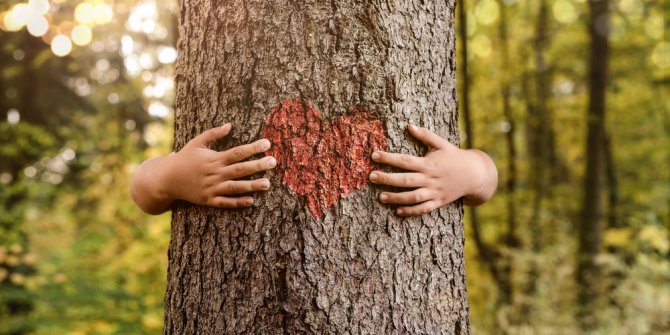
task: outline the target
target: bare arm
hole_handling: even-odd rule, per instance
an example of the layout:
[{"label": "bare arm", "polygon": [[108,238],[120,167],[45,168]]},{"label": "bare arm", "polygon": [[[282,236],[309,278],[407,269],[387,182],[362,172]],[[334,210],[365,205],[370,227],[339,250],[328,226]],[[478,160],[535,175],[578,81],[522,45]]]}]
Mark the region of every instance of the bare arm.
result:
[{"label": "bare arm", "polygon": [[249,196],[234,196],[238,194],[268,190],[271,182],[265,178],[253,180],[234,180],[259,172],[274,168],[276,164],[274,157],[265,157],[259,160],[243,161],[255,154],[267,151],[270,147],[270,142],[265,139],[220,152],[209,149],[211,145],[228,134],[232,126],[227,124],[221,127],[211,129],[194,138],[181,151],[164,157],[147,160],[138,167],[132,179],[130,193],[137,206],[148,214],[159,214],[169,210],[173,202],[179,199],[200,205],[223,208],[232,208],[247,207],[253,205],[253,198]]},{"label": "bare arm", "polygon": [[498,176],[497,169],[493,161],[485,152],[475,149],[468,150],[461,150],[476,156],[477,157],[472,157],[472,162],[463,162],[472,167],[472,186],[470,191],[463,196],[463,203],[468,206],[478,206],[488,201],[496,191],[498,183]]},{"label": "bare arm", "polygon": [[380,192],[379,200],[383,203],[402,205],[395,210],[397,214],[403,216],[418,216],[450,203],[462,197],[465,205],[476,206],[484,203],[489,200],[496,190],[498,181],[497,170],[494,163],[486,153],[478,150],[461,150],[428,129],[411,125],[407,127],[411,134],[428,146],[429,150],[425,157],[421,157],[380,151],[373,153],[372,157],[374,161],[403,169],[409,171],[402,173],[386,173],[379,171],[373,171],[370,175],[370,179],[373,183],[414,189],[403,192]]}]

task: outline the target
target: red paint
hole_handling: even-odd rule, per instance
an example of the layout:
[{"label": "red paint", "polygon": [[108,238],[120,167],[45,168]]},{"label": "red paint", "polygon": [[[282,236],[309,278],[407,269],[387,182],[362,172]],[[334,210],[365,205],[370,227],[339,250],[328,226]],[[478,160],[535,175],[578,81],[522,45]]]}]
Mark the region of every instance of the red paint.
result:
[{"label": "red paint", "polygon": [[329,124],[322,120],[319,111],[310,103],[295,99],[284,100],[279,107],[273,109],[266,122],[262,136],[270,140],[274,146],[265,154],[274,156],[277,160],[276,173],[288,186],[301,196],[305,196],[308,207],[315,218],[319,220],[329,208],[343,197],[366,186],[369,174],[375,166],[369,157],[374,150],[386,150],[387,141],[384,129],[380,120],[368,112],[352,107],[349,114],[341,117]]}]

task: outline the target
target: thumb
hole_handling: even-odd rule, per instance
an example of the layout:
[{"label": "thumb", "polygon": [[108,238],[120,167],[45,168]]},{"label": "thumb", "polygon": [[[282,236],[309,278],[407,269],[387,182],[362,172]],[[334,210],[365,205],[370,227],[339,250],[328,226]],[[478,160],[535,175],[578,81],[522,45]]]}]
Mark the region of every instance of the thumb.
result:
[{"label": "thumb", "polygon": [[210,129],[202,133],[190,141],[194,146],[209,148],[215,143],[229,134],[232,127],[231,123],[227,123],[222,126]]}]

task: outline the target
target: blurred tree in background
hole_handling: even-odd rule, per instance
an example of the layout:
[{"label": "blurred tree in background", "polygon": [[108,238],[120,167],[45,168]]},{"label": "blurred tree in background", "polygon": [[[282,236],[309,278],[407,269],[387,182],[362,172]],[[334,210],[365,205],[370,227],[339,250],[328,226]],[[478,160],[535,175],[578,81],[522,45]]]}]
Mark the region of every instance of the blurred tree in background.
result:
[{"label": "blurred tree in background", "polygon": [[128,182],[134,163],[143,159],[146,150],[159,150],[160,155],[169,152],[169,131],[164,131],[172,102],[173,64],[176,58],[172,28],[175,11],[174,4],[157,6],[156,2],[106,1],[32,1],[12,2],[0,7],[1,49],[0,58],[0,106],[6,119],[1,123],[0,206],[0,334],[87,332],[154,333],[161,328],[165,270],[164,248],[169,230],[164,219],[146,217],[137,211],[127,195]]},{"label": "blurred tree in background", "polygon": [[[585,223],[582,215],[585,190],[587,117],[589,97],[591,43],[588,1],[552,0],[527,1],[501,0],[469,0],[461,23],[466,22],[470,124],[477,145],[493,155],[500,172],[500,191],[489,204],[477,209],[478,225],[471,223],[473,240],[469,247],[468,277],[473,323],[481,333],[518,333],[581,333],[576,315],[584,307],[579,303],[576,277],[579,228]],[[668,26],[660,1],[611,0],[609,5],[610,25],[598,15],[595,19],[596,33],[609,36],[609,62],[605,92],[607,100],[605,125],[605,167],[600,171],[604,192],[599,203],[603,212],[601,242],[592,263],[601,270],[593,296],[595,332],[605,334],[664,334],[669,328],[670,287],[668,277],[670,174],[667,168],[670,158],[670,123],[667,97],[669,66],[668,43],[663,39]],[[461,76],[461,86],[467,79]]]},{"label": "blurred tree in background", "polygon": [[[462,5],[460,37],[459,58],[461,101],[464,143],[484,149],[495,159],[500,173],[500,188],[490,203],[468,214],[467,267],[472,324],[478,334],[566,334],[583,332],[577,318],[589,302],[593,334],[667,334],[670,330],[670,123],[668,91],[670,80],[670,45],[665,38],[668,27],[666,2],[646,0],[609,0],[609,24],[598,16],[589,20],[589,0],[465,0]],[[84,0],[0,1],[0,334],[155,334],[162,328],[169,216],[148,217],[136,210],[126,191],[135,165],[148,157],[167,154],[171,151],[175,22],[178,11],[176,1]],[[578,233],[584,222],[584,207],[587,149],[591,44],[590,21],[596,33],[609,38],[609,59],[605,84],[606,109],[603,127],[602,188],[599,239],[591,263],[600,270],[589,301],[579,300],[577,275]]]}]

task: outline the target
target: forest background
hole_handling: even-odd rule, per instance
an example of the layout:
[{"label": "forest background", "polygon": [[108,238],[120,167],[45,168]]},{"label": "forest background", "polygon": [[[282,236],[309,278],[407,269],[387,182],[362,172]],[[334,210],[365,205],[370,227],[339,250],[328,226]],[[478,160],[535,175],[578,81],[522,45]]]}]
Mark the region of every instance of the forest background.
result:
[{"label": "forest background", "polygon": [[[177,5],[176,1],[84,0],[32,0],[24,2],[0,0],[0,334],[156,334],[162,328],[171,214],[151,217],[140,212],[128,196],[129,181],[136,166],[145,159],[171,152]],[[472,324],[477,334],[579,334],[578,314],[585,308],[578,298],[576,275],[579,229],[583,222],[586,157],[590,154],[586,145],[590,44],[587,0],[467,0],[459,21],[458,58],[461,112],[467,88],[469,118],[460,117],[463,144],[468,139],[491,155],[499,168],[500,182],[497,196],[474,212],[466,211],[466,263]],[[609,32],[610,51],[607,83],[603,181],[601,245],[595,261],[599,269],[591,334],[670,334],[670,108],[667,96],[670,79],[670,44],[665,39],[668,26],[667,1],[611,0],[610,21],[599,33]]]}]

